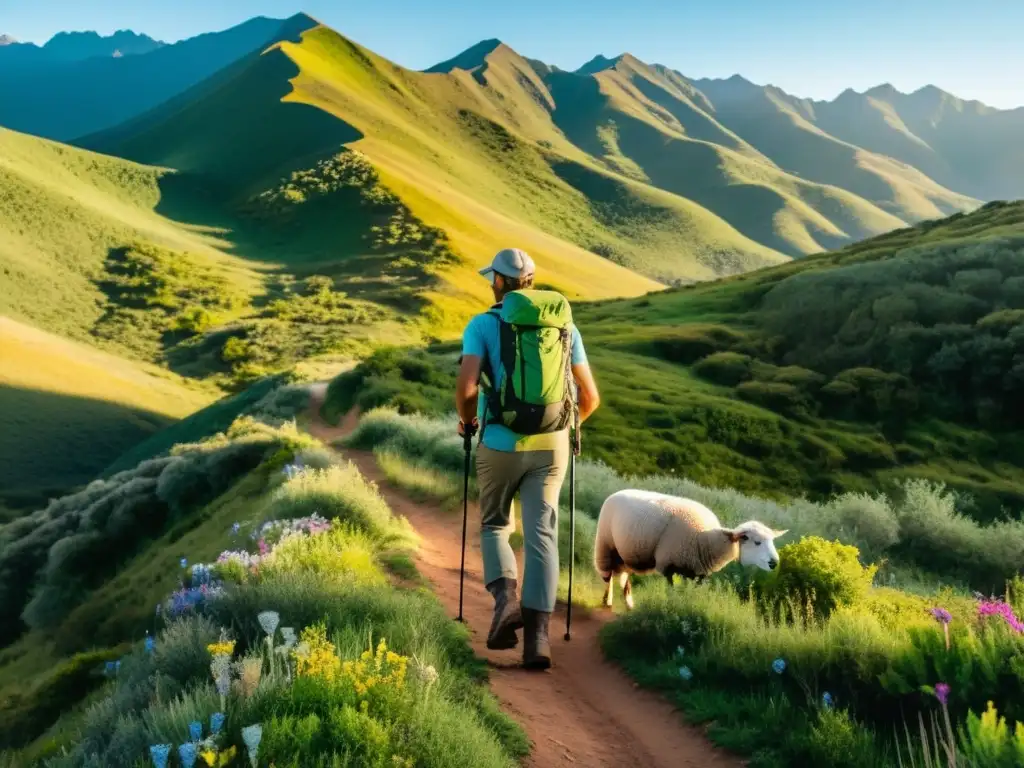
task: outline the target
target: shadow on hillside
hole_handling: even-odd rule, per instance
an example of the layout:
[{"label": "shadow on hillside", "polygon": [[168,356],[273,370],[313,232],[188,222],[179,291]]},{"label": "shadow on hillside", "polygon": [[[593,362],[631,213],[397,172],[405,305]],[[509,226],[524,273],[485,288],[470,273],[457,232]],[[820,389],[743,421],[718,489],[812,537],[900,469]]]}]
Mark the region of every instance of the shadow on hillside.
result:
[{"label": "shadow on hillside", "polygon": [[[673,138],[641,120],[610,107],[608,97],[601,93],[597,79],[566,73],[553,73],[547,80],[558,105],[551,118],[569,140],[583,151],[599,159],[618,153],[637,165],[653,186],[692,201],[718,216],[747,238],[790,256],[798,257],[805,254],[777,226],[776,217],[789,206],[785,197],[765,182],[738,183],[731,178],[723,156],[716,147],[701,141]],[[831,248],[849,241],[845,238],[830,237],[808,223],[808,231],[823,248]],[[556,173],[585,194],[590,195],[590,181],[576,173],[566,176],[566,168],[554,168]],[[690,123],[697,113],[684,115]]]},{"label": "shadow on hillside", "polygon": [[0,499],[0,506],[26,512],[44,506],[49,498],[61,495],[93,478],[123,453],[160,430],[174,423],[175,419],[156,413],[112,402],[26,389],[0,384]]}]

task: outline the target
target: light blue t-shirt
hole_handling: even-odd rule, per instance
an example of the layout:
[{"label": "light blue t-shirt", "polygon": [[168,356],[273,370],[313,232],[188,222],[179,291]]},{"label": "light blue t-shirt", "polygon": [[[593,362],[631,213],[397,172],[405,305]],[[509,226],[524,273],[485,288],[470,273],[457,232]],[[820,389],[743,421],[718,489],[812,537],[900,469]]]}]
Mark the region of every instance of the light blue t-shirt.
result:
[{"label": "light blue t-shirt", "polygon": [[[462,354],[480,356],[483,360],[483,368],[491,372],[495,383],[500,381],[505,372],[500,359],[500,321],[494,314],[484,313],[472,318],[466,327],[463,337]],[[514,432],[502,424],[493,422],[486,425],[483,436],[483,445],[493,450],[509,452],[527,450],[549,449],[551,439],[549,435],[524,436]],[[573,325],[571,343],[571,365],[585,364],[587,359],[583,343],[578,329]],[[484,423],[485,400],[482,388],[478,399],[477,418],[482,426]]]}]

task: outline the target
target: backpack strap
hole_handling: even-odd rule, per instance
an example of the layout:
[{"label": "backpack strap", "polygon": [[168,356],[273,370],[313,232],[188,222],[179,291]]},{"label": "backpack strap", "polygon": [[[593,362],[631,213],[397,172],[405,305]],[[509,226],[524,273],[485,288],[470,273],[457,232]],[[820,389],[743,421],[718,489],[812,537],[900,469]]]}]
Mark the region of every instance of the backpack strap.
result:
[{"label": "backpack strap", "polygon": [[[494,373],[488,359],[485,354],[481,364],[481,372],[486,378],[488,383],[484,386],[485,404],[483,411],[483,418],[478,437],[478,445],[482,443],[484,432],[488,423],[488,415],[493,408],[497,414],[499,406],[497,390],[498,384],[495,380]],[[501,301],[490,307],[485,314],[493,316],[499,321],[499,340],[500,338],[500,329],[503,325],[501,319]]]}]

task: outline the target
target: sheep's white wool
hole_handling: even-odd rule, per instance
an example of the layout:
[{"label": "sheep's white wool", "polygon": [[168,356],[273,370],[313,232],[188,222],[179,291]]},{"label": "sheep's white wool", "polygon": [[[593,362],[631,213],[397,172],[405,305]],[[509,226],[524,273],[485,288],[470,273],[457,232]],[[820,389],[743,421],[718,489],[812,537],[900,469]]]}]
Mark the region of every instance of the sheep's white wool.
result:
[{"label": "sheep's white wool", "polygon": [[717,515],[705,506],[695,501],[644,490],[626,489],[615,493],[608,497],[602,507],[598,521],[595,557],[603,559],[596,564],[603,577],[614,570],[614,565],[609,559],[613,551],[617,552],[627,570],[637,573],[649,573],[655,569],[655,554],[659,543],[675,517],[682,520],[693,532],[721,528]]},{"label": "sheep's white wool", "polygon": [[608,580],[603,603],[612,606],[612,576],[622,574],[621,582],[627,606],[633,606],[629,573],[644,574],[657,571],[669,578],[676,574],[692,577],[702,577],[718,571],[736,559],[743,565],[769,570],[778,564],[778,554],[771,539],[786,533],[774,530],[756,521],[749,521],[734,529],[723,528],[718,518],[709,508],[694,500],[639,489],[625,489],[606,498],[599,516],[594,547],[594,565],[601,577]]}]

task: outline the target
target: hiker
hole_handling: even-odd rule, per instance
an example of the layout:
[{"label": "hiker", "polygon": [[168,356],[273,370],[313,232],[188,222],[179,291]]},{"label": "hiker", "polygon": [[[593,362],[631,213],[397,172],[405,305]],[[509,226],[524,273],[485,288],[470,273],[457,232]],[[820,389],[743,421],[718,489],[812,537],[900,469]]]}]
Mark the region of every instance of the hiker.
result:
[{"label": "hiker", "polygon": [[[476,460],[482,528],[480,535],[485,584],[496,604],[487,640],[488,649],[510,649],[518,645],[517,629],[524,628],[523,664],[526,668],[544,669],[550,667],[549,619],[555,605],[559,574],[559,556],[557,546],[557,506],[570,458],[569,426],[573,418],[563,412],[562,402],[553,402],[523,435],[502,424],[500,415],[488,408],[488,395],[499,399],[505,372],[502,360],[502,303],[536,313],[541,302],[539,317],[571,317],[566,299],[555,292],[532,291],[536,265],[527,253],[515,248],[501,250],[480,274],[490,279],[496,304],[470,320],[464,332],[461,363],[456,389],[460,436],[473,435],[483,425]],[[578,402],[580,424],[589,417],[599,405],[599,394],[590,371],[580,333],[572,325],[570,360],[564,360],[558,328],[552,331],[555,344],[543,350],[534,345],[544,375],[537,377],[549,391],[563,392]],[[517,563],[508,538],[515,528],[511,502],[518,491],[525,555],[521,605],[517,593]],[[516,361],[515,333],[508,334],[512,342],[504,352],[505,359]],[[504,412],[516,406],[507,393],[514,385],[507,383]],[[555,377],[562,373],[563,363],[568,369],[563,387]],[[538,360],[531,358],[532,367],[522,367],[525,388],[525,370],[536,370]],[[549,415],[556,412],[560,414],[556,422]]]}]

